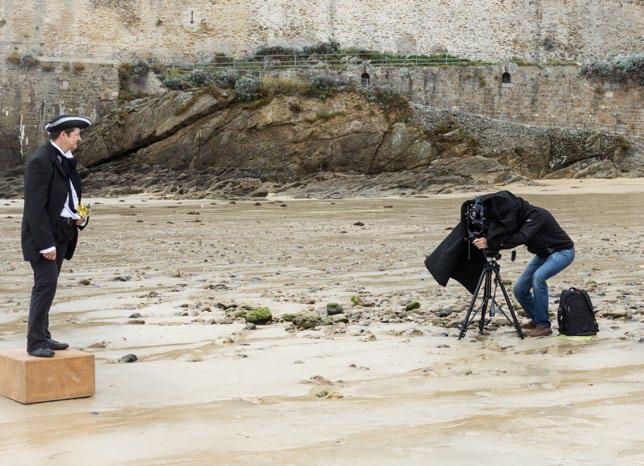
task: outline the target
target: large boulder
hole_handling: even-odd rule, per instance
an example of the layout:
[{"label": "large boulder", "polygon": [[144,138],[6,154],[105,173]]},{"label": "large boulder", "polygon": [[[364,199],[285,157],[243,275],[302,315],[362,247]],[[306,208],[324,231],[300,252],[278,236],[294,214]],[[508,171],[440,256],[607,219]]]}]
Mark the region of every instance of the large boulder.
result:
[{"label": "large boulder", "polygon": [[540,127],[499,120],[472,114],[455,112],[417,105],[414,108],[415,121],[424,127],[430,128],[459,126],[476,140],[481,154],[489,158],[493,158],[522,175],[535,178],[548,177],[609,177],[619,175],[641,176],[642,170],[641,148],[628,142],[620,135],[582,129],[568,128]]},{"label": "large boulder", "polygon": [[283,182],[322,171],[363,173],[368,174],[412,169],[429,165],[436,155],[435,148],[419,126],[396,120],[375,102],[369,101],[361,93],[345,92],[325,99],[284,95],[249,103],[233,102],[233,98],[222,91],[212,92],[195,91],[191,92],[173,92],[161,97],[153,97],[134,102],[107,117],[88,131],[79,158],[85,166],[96,167],[108,162],[127,158],[133,166],[159,166],[177,170],[240,170],[264,180]]},{"label": "large boulder", "polygon": [[76,155],[81,163],[88,167],[99,165],[128,155],[140,149],[170,136],[180,129],[205,116],[210,115],[217,110],[229,106],[235,96],[214,88],[207,91],[199,90],[192,92],[171,91],[160,97],[150,97],[129,102],[120,107],[117,111],[110,113],[85,132],[82,143],[79,147]]}]

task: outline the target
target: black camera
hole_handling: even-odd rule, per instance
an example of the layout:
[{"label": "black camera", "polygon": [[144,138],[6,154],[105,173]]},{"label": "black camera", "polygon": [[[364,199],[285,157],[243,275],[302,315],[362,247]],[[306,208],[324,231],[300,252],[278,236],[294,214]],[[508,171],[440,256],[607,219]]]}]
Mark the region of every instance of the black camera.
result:
[{"label": "black camera", "polygon": [[477,196],[474,201],[469,201],[464,204],[462,209],[463,215],[463,221],[466,227],[467,240],[470,242],[477,238],[485,237],[487,235],[488,225],[488,220],[486,217],[485,207],[480,197]]}]

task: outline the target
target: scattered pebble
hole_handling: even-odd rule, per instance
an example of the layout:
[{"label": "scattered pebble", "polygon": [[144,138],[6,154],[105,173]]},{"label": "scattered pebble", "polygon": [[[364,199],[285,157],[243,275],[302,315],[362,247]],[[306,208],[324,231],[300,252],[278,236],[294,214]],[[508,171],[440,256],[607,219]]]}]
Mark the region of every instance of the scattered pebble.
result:
[{"label": "scattered pebble", "polygon": [[123,356],[117,361],[120,363],[132,363],[137,361],[138,359],[136,355],[134,354],[128,354]]}]

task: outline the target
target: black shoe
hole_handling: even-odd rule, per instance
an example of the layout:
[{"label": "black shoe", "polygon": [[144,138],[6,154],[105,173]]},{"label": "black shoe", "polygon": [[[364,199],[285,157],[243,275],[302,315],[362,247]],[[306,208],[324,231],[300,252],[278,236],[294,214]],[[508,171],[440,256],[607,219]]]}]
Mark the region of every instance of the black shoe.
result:
[{"label": "black shoe", "polygon": [[48,339],[48,347],[52,350],[64,350],[68,348],[69,348],[69,344],[61,342],[52,339]]},{"label": "black shoe", "polygon": [[32,351],[28,351],[28,354],[35,357],[49,358],[54,357],[55,353],[52,349],[46,348],[38,348]]}]

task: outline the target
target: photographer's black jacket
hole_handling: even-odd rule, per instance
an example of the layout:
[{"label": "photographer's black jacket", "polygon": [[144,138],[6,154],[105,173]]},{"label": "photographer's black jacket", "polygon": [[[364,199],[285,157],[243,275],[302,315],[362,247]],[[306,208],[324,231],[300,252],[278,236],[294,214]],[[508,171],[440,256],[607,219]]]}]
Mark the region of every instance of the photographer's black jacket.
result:
[{"label": "photographer's black jacket", "polygon": [[546,209],[534,206],[524,201],[522,207],[524,211],[520,217],[524,219],[517,232],[515,232],[497,242],[488,238],[488,247],[495,250],[506,249],[510,249],[520,245],[525,244],[530,252],[537,255],[542,258],[546,258],[554,252],[573,248],[574,244],[572,240],[560,226],[550,212]]}]

